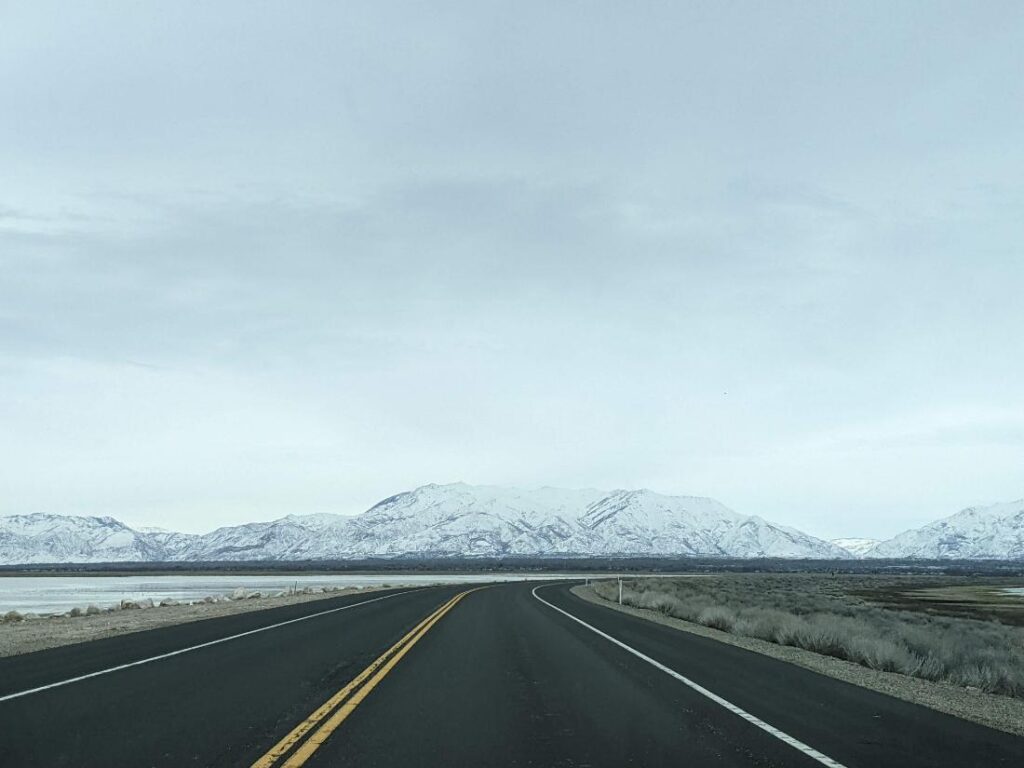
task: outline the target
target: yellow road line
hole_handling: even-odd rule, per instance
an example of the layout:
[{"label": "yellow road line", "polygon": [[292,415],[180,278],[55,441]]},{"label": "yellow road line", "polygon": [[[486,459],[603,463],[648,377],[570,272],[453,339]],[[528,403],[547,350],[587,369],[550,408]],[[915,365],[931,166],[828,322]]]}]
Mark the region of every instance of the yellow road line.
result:
[{"label": "yellow road line", "polygon": [[355,678],[329,699],[276,744],[262,757],[253,764],[251,768],[269,768],[300,739],[332,711],[395,652],[413,637],[431,619],[443,610],[454,603],[456,596],[430,614],[372,663]]},{"label": "yellow road line", "polygon": [[300,768],[343,722],[413,646],[449,611],[464,597],[474,590],[468,590],[460,594],[429,619],[429,623],[418,631],[417,635],[394,654],[381,669],[311,735],[284,764],[283,768]]},{"label": "yellow road line", "polygon": [[[254,768],[270,768],[285,754],[307,733],[314,728],[369,677],[400,651],[402,657],[408,648],[422,637],[425,632],[463,597],[473,590],[469,590],[455,596],[424,619],[344,687],[330,698],[251,766]],[[393,668],[394,664],[390,664],[387,669]],[[285,766],[293,765],[290,760]]]}]

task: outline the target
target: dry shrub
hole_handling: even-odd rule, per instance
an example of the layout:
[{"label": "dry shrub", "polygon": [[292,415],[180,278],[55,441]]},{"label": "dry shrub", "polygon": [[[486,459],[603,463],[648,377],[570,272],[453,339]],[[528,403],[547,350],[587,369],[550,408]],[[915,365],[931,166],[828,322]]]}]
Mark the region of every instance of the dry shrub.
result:
[{"label": "dry shrub", "polygon": [[[870,668],[973,687],[993,693],[1024,697],[1024,629],[971,618],[937,616],[876,606],[852,594],[856,581],[804,575],[792,576],[754,574],[701,577],[631,579],[624,582],[623,603],[739,635],[748,636],[854,662]],[[618,600],[618,584],[612,581],[594,583],[595,592],[606,599]]]}]

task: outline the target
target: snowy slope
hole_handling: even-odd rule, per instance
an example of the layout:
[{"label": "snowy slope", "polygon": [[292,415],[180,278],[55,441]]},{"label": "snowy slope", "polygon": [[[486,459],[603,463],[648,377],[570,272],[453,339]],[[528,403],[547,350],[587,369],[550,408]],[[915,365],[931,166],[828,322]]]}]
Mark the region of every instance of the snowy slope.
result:
[{"label": "snowy slope", "polygon": [[1024,559],[1024,500],[984,507],[970,507],[951,516],[903,533],[874,547],[866,553],[866,557],[883,558],[911,558]]},{"label": "snowy slope", "polygon": [[[290,560],[323,559],[339,557],[335,536],[332,532],[350,518],[338,515],[317,514],[302,516],[291,515],[276,520],[221,528],[197,538],[188,551],[177,555],[172,559],[217,561],[232,560]],[[328,542],[327,546],[322,543],[325,537]]]},{"label": "snowy slope", "polygon": [[149,540],[149,535],[138,532],[110,517],[83,517],[46,514],[26,514],[0,518],[0,564],[19,563],[142,561],[160,559],[163,551]]},{"label": "snowy slope", "polygon": [[532,490],[456,484],[430,485],[386,499],[344,527],[349,540],[338,543],[347,556],[392,555],[408,553],[488,555],[695,555],[807,557],[847,557],[845,551],[807,535],[767,523],[759,518],[741,516],[711,499],[696,497],[669,497],[646,490],[628,491],[569,490],[550,488]]},{"label": "snowy slope", "polygon": [[864,538],[841,538],[837,539],[832,539],[831,543],[845,550],[855,557],[863,557],[872,549],[880,543],[878,539]]},{"label": "snowy slope", "polygon": [[564,554],[569,552],[564,543],[580,530],[577,519],[586,505],[601,498],[603,492],[590,490],[574,491],[546,488],[531,491],[456,483],[449,485],[429,485],[388,498],[352,520],[346,528],[349,539],[343,543],[345,552],[352,555],[396,555],[405,553],[485,555],[521,554]]}]

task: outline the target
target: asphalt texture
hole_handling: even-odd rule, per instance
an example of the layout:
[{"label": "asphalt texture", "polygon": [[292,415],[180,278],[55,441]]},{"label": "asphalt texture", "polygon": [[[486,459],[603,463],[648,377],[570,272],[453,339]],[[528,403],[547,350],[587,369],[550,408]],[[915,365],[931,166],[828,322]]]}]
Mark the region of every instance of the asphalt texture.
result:
[{"label": "asphalt texture", "polygon": [[[0,659],[0,766],[250,766],[383,654],[388,663],[374,667],[346,701],[317,721],[274,766],[721,766],[1024,766],[1024,740],[838,681],[781,661],[639,619],[578,599],[563,582],[535,588],[537,583],[513,583],[472,591],[433,623],[420,623],[466,587],[453,586],[349,596],[198,622]],[[9,695],[347,605],[352,607],[6,700]],[[538,596],[707,690],[704,694],[541,601]],[[335,727],[311,750],[311,735],[333,718]],[[761,727],[733,711],[736,706],[768,726]]]}]

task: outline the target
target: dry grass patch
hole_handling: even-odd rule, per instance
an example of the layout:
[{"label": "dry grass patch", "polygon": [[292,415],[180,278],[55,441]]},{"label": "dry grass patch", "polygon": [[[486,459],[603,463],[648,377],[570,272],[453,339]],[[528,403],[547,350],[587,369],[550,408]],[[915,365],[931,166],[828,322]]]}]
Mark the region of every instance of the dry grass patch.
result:
[{"label": "dry grass patch", "polygon": [[[625,581],[622,602],[734,634],[794,647],[853,662],[873,669],[965,686],[1008,696],[1024,697],[1024,628],[988,618],[910,610],[904,604],[868,599],[871,594],[887,596],[929,589],[952,589],[959,585],[918,583],[886,577],[833,577],[814,575],[743,574],[694,579],[680,578],[648,578]],[[595,591],[606,599],[617,600],[617,586],[613,581],[594,584]]]}]

